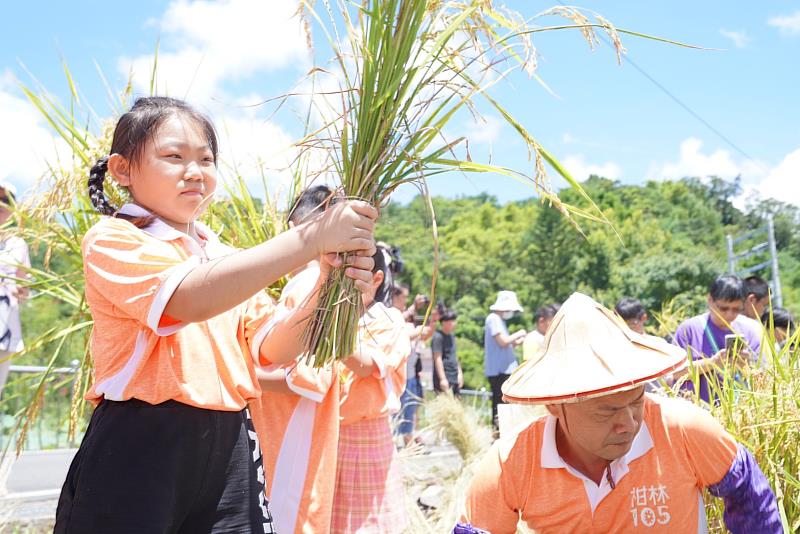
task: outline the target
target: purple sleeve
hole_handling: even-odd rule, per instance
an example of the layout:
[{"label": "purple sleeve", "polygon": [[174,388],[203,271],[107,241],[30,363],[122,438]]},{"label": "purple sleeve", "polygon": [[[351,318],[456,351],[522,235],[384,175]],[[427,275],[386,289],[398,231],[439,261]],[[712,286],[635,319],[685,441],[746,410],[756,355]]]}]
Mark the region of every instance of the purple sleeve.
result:
[{"label": "purple sleeve", "polygon": [[688,338],[687,329],[687,324],[685,321],[679,325],[676,330],[673,339],[673,344],[685,349],[689,343]]},{"label": "purple sleeve", "polygon": [[489,532],[478,528],[471,525],[472,524],[457,523],[454,529],[452,534],[490,534]]},{"label": "purple sleeve", "polygon": [[737,452],[731,467],[721,481],[708,488],[711,494],[722,498],[725,506],[724,517],[725,524],[732,534],[757,532],[763,534],[773,534],[784,533],[775,497],[769,483],[752,455],[746,448],[739,444]]}]

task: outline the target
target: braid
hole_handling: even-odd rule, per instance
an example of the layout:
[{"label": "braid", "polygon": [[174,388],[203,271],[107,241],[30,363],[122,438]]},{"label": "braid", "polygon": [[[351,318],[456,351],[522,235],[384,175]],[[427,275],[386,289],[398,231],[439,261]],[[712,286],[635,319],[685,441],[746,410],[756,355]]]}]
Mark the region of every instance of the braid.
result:
[{"label": "braid", "polygon": [[110,203],[104,192],[103,184],[108,167],[108,162],[109,156],[102,156],[91,169],[89,174],[88,187],[89,194],[92,204],[102,215],[113,216],[117,210]]}]

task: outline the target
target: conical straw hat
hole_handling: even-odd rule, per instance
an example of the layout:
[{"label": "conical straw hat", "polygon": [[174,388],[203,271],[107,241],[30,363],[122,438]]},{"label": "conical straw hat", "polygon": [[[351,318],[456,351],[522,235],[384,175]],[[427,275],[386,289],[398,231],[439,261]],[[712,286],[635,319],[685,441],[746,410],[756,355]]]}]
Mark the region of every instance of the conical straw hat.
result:
[{"label": "conical straw hat", "polygon": [[681,368],[687,364],[686,351],[657,337],[635,333],[615,314],[584,294],[574,293],[560,308],[546,334],[541,354],[519,366],[501,388],[505,401],[529,404],[549,404],[569,402],[632,389],[644,383]]}]

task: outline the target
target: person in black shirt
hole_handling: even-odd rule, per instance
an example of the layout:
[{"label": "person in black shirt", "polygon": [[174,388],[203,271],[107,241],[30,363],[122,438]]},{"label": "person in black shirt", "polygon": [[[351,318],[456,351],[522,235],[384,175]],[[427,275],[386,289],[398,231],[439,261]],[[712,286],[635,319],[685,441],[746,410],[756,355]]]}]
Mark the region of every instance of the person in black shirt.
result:
[{"label": "person in black shirt", "polygon": [[440,393],[450,391],[457,396],[463,386],[463,373],[457,357],[454,332],[457,318],[456,312],[452,310],[445,310],[440,317],[440,328],[434,333],[431,344],[434,368],[433,373],[433,386],[435,391]]}]

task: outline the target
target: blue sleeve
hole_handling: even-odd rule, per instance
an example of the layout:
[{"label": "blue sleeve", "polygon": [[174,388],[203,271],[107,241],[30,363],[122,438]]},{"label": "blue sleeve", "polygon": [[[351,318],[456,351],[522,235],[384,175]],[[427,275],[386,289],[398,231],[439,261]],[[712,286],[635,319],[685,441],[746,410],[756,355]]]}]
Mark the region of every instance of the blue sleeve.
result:
[{"label": "blue sleeve", "polygon": [[503,332],[503,328],[502,321],[499,316],[494,313],[488,316],[486,324],[486,328],[490,336],[493,338],[498,334]]},{"label": "blue sleeve", "polygon": [[765,476],[752,455],[746,448],[739,444],[737,452],[731,467],[721,481],[708,488],[711,494],[722,498],[725,506],[724,517],[725,524],[732,534],[742,534],[746,533],[775,534],[784,533],[775,496]]}]

